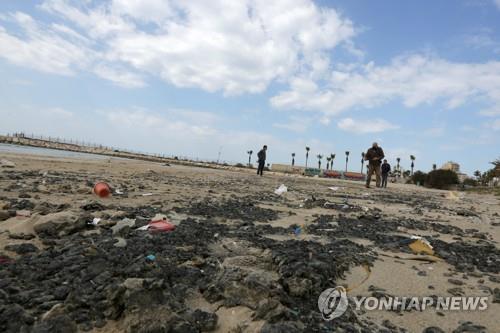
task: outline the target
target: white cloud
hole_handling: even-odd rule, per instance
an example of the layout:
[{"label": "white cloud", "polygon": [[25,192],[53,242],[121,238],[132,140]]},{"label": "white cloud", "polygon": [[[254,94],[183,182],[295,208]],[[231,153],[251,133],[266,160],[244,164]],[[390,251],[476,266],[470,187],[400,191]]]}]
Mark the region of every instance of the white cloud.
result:
[{"label": "white cloud", "polygon": [[385,131],[399,128],[399,126],[392,124],[387,121],[382,119],[362,120],[355,120],[351,118],[344,118],[338,122],[337,126],[342,130],[358,134],[377,133]]},{"label": "white cloud", "polygon": [[308,129],[312,122],[311,118],[300,117],[296,116],[291,116],[288,122],[284,123],[277,123],[273,124],[273,127],[285,129],[298,133],[304,133]]},{"label": "white cloud", "polygon": [[[127,87],[140,87],[145,84],[138,76],[146,74],[159,77],[165,81],[178,87],[196,87],[210,92],[221,91],[227,95],[263,92],[272,81],[286,82],[291,76],[301,73],[308,73],[313,77],[321,77],[329,68],[329,52],[341,43],[353,54],[361,56],[363,52],[356,48],[351,38],[357,33],[351,21],[341,16],[333,9],[317,5],[311,0],[268,1],[264,0],[230,1],[213,1],[113,0],[86,3],[68,0],[45,0],[39,7],[63,23],[55,22],[50,26],[43,26],[29,17],[29,25],[35,27],[36,33],[31,32],[22,37],[17,37],[0,26],[0,45],[5,52],[1,56],[14,63],[36,69],[41,55],[45,57],[45,71],[63,74],[73,73],[76,67],[94,72],[101,77]],[[94,68],[103,62],[107,63],[105,68]],[[24,22],[18,22],[20,26],[25,26]]]},{"label": "white cloud", "polygon": [[271,99],[271,104],[277,108],[319,111],[327,115],[334,115],[354,108],[370,108],[384,104],[394,100],[401,100],[405,106],[410,108],[423,104],[430,104],[439,101],[444,102],[446,107],[452,109],[459,107],[472,100],[481,99],[491,104],[500,106],[500,62],[493,61],[481,64],[456,63],[435,57],[419,54],[396,57],[388,66],[376,66],[373,62],[362,66],[350,66],[332,72],[330,79],[325,85],[320,86],[310,79],[303,77],[298,77],[292,80],[289,90],[281,93]]},{"label": "white cloud", "polygon": [[109,66],[103,64],[99,64],[94,67],[93,71],[96,75],[100,77],[108,80],[120,86],[128,88],[135,88],[142,87],[146,85],[144,81],[141,76],[132,72],[125,70],[121,68],[116,69]]},{"label": "white cloud", "polygon": [[59,107],[53,107],[55,108],[51,108],[44,110],[42,110],[42,113],[49,116],[53,116],[57,118],[70,118],[74,116],[74,113],[72,112]]},{"label": "white cloud", "polygon": [[495,131],[500,131],[500,118],[498,119],[496,119],[491,122],[486,124],[486,127],[490,128]]},{"label": "white cloud", "polygon": [[14,64],[31,68],[40,71],[64,75],[70,75],[75,73],[76,69],[86,67],[94,56],[92,51],[82,46],[67,40],[56,31],[35,21],[32,17],[21,12],[17,12],[9,16],[7,19],[17,24],[22,30],[22,36],[20,37],[8,33],[4,27],[0,26],[0,56]]},{"label": "white cloud", "polygon": [[500,0],[493,0],[494,3],[499,10],[500,10]]},{"label": "white cloud", "polygon": [[500,105],[486,109],[480,111],[479,114],[485,116],[499,116],[500,114]]}]

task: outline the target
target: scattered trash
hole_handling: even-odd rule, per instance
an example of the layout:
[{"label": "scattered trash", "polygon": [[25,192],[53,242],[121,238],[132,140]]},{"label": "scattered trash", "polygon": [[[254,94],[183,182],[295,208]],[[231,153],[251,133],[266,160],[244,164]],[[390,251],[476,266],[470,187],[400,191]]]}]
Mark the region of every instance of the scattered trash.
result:
[{"label": "scattered trash", "polygon": [[4,168],[13,168],[15,167],[15,163],[14,163],[10,161],[5,159],[1,159],[0,162],[0,166]]},{"label": "scattered trash", "polygon": [[146,259],[149,261],[155,261],[156,257],[156,256],[151,254],[147,256],[146,255]]},{"label": "scattered trash", "polygon": [[149,231],[158,232],[167,232],[172,231],[175,229],[175,225],[171,223],[166,219],[161,220],[153,221],[148,224],[149,228],[148,229]]},{"label": "scattered trash", "polygon": [[297,237],[298,236],[301,234],[302,229],[299,225],[298,227],[294,228],[294,233]]},{"label": "scattered trash", "polygon": [[283,184],[282,184],[273,192],[277,195],[281,195],[287,192],[287,187]]},{"label": "scattered trash", "polygon": [[111,228],[113,234],[117,234],[119,232],[123,229],[127,227],[132,228],[134,225],[135,227],[136,220],[134,219],[124,218],[124,219],[118,222],[113,226]]},{"label": "scattered trash", "polygon": [[459,193],[455,191],[449,191],[449,193],[448,191],[444,197],[447,198],[445,199],[457,201],[461,199],[462,195]]},{"label": "scattered trash", "polygon": [[339,187],[335,187],[337,186],[333,187],[329,187],[330,190],[334,191],[338,191],[339,189]]},{"label": "scattered trash", "polygon": [[16,211],[16,216],[19,217],[30,217],[31,215],[31,211],[27,210],[18,210],[20,211]]},{"label": "scattered trash", "polygon": [[350,206],[346,204],[345,203],[342,207],[342,209],[347,210],[345,209],[349,209]]},{"label": "scattered trash", "polygon": [[119,195],[123,195],[125,193],[120,190],[115,190],[115,194]]},{"label": "scattered trash", "polygon": [[411,236],[411,240],[415,240],[408,245],[413,252],[418,254],[419,253],[424,253],[430,255],[434,255],[434,251],[432,246],[429,242],[428,240],[419,236]]},{"label": "scattered trash", "polygon": [[103,198],[107,197],[111,194],[111,190],[108,184],[104,182],[99,182],[95,184],[94,189],[94,193],[100,197]]},{"label": "scattered trash", "polygon": [[165,215],[159,214],[157,214],[153,220],[146,225],[138,228],[136,230],[144,231],[148,230],[152,232],[168,232],[172,231],[177,227],[167,219]]},{"label": "scattered trash", "polygon": [[94,218],[92,222],[88,222],[88,224],[96,226],[101,220],[101,218]]},{"label": "scattered trash", "polygon": [[142,194],[142,196],[151,196],[154,194],[152,193],[146,193]]}]

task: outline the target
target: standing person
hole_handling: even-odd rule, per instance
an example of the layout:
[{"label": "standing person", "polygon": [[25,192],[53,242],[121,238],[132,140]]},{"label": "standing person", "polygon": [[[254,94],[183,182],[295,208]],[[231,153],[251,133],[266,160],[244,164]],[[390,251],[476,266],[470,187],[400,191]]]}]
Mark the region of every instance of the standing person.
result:
[{"label": "standing person", "polygon": [[365,160],[369,161],[369,170],[367,176],[366,187],[369,188],[370,186],[371,178],[374,172],[376,175],[376,186],[380,188],[381,178],[381,174],[380,169],[381,161],[385,156],[383,151],[381,147],[380,148],[376,142],[374,142],[371,148],[368,149],[365,155]]},{"label": "standing person", "polygon": [[383,163],[381,166],[382,178],[382,182],[381,187],[387,187],[387,181],[388,175],[391,170],[391,167],[389,163],[388,164],[386,159],[384,159]]},{"label": "standing person", "polygon": [[264,145],[262,149],[259,151],[257,155],[258,159],[258,164],[257,175],[261,175],[262,177],[265,164],[266,158],[267,145]]}]

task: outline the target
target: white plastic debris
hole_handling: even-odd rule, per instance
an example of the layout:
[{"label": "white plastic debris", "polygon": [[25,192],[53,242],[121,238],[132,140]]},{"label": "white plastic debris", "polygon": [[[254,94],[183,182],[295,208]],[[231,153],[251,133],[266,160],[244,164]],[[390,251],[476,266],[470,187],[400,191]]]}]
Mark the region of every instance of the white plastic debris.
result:
[{"label": "white plastic debris", "polygon": [[146,231],[149,229],[149,225],[145,225],[145,226],[140,227],[135,230]]},{"label": "white plastic debris", "polygon": [[282,184],[273,192],[277,195],[281,195],[287,192],[287,187],[283,184]]},{"label": "white plastic debris", "polygon": [[88,223],[89,224],[94,225],[98,225],[98,224],[101,220],[101,218],[94,218],[93,221]]},{"label": "white plastic debris", "polygon": [[115,194],[121,195],[125,193],[123,192],[122,191],[117,189],[116,191],[115,189]]},{"label": "white plastic debris", "polygon": [[333,187],[329,187],[330,190],[334,191],[338,191],[339,189],[340,188],[335,186]]},{"label": "white plastic debris", "polygon": [[146,193],[142,194],[142,196],[151,196],[154,194],[152,193]]},{"label": "white plastic debris", "polygon": [[426,239],[420,236],[417,236],[413,235],[409,238],[416,240],[420,240],[423,243],[430,247],[432,250],[433,248],[429,241]]}]

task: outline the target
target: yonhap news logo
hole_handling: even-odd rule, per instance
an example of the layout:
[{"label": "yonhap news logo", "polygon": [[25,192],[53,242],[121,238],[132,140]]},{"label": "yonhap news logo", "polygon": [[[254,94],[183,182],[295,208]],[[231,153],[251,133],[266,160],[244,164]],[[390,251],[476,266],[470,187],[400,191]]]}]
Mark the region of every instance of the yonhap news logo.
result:
[{"label": "yonhap news logo", "polygon": [[318,299],[318,307],[324,319],[328,321],[332,320],[341,316],[345,313],[350,303],[353,304],[356,310],[373,311],[377,310],[396,311],[423,311],[430,308],[436,311],[482,311],[487,309],[489,297],[485,296],[471,296],[467,297],[445,296],[420,297],[414,296],[387,296],[379,298],[362,296],[348,297],[346,289],[341,286],[336,286],[338,287],[325,289],[320,295]]},{"label": "yonhap news logo", "polygon": [[341,286],[338,286],[334,288],[329,288],[322,292],[318,299],[318,306],[324,319],[328,321],[341,316],[347,310],[348,304],[347,294],[345,288]]}]

